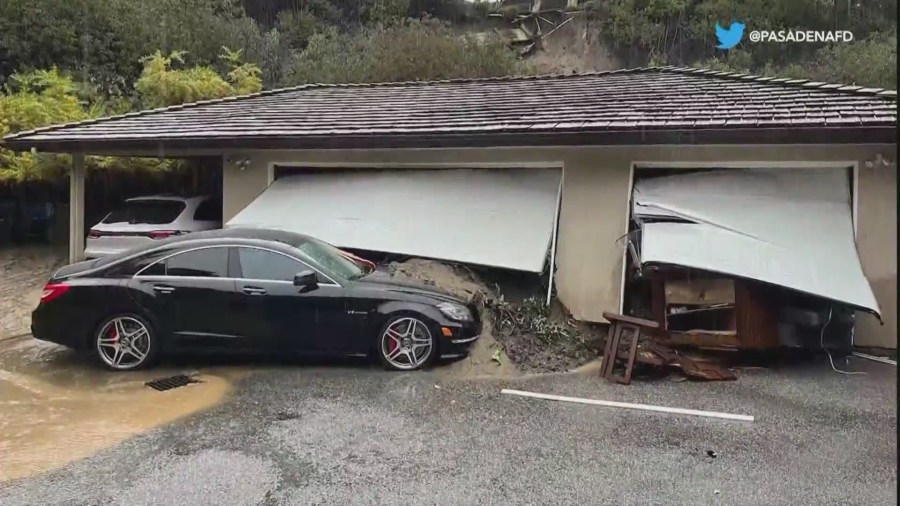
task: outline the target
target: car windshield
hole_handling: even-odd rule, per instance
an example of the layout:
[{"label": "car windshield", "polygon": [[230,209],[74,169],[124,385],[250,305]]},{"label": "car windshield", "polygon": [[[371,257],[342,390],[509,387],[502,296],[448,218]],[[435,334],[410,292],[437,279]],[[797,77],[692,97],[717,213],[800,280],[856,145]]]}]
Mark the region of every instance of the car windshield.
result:
[{"label": "car windshield", "polygon": [[295,246],[324,270],[339,277],[350,280],[359,278],[365,275],[366,271],[361,267],[341,253],[339,249],[329,244],[316,240],[307,238]]},{"label": "car windshield", "polygon": [[126,202],[122,207],[110,213],[101,222],[105,224],[116,223],[143,224],[167,224],[172,222],[185,210],[185,203],[177,200],[160,200],[142,199]]}]

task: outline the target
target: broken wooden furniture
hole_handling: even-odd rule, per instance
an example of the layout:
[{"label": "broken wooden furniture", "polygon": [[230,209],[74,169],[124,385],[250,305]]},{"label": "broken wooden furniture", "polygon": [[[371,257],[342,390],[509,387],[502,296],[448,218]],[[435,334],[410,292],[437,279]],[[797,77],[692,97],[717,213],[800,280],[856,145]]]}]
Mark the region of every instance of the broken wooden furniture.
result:
[{"label": "broken wooden furniture", "polygon": [[[604,312],[602,316],[610,322],[609,333],[606,342],[601,368],[600,375],[608,381],[626,385],[630,383],[639,341],[643,331],[653,332],[657,330],[658,326],[657,322],[649,320],[612,313]],[[617,363],[621,368],[621,373],[617,372]]]},{"label": "broken wooden furniture", "polygon": [[687,378],[710,381],[729,380],[736,380],[736,375],[726,368],[705,360],[695,360],[679,354],[669,346],[651,338],[642,343],[636,356],[636,362],[658,367],[672,367],[680,369]]},{"label": "broken wooden furniture", "polygon": [[777,347],[779,342],[775,314],[764,284],[744,280],[714,277],[682,268],[657,268],[651,272],[651,300],[652,314],[658,325],[656,337],[671,345],[690,345],[703,348],[742,350],[763,350]]}]

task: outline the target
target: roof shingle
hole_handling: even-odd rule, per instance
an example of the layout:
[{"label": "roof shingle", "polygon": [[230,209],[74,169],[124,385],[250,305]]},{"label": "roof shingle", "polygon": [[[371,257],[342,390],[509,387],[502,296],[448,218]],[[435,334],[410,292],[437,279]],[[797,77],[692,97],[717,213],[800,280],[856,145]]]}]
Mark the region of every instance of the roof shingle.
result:
[{"label": "roof shingle", "polygon": [[163,146],[175,143],[199,147],[225,142],[236,147],[244,140],[256,143],[296,141],[298,147],[313,147],[326,138],[332,143],[346,137],[355,146],[367,138],[404,138],[433,139],[449,135],[476,137],[493,134],[593,134],[585,143],[604,144],[604,133],[721,130],[730,129],[879,128],[896,129],[896,91],[828,84],[796,79],[779,79],[686,68],[662,67],[624,70],[573,75],[371,84],[305,85],[244,96],[205,101],[26,131],[3,138],[10,148],[51,150],[89,145],[93,148],[125,146]]}]

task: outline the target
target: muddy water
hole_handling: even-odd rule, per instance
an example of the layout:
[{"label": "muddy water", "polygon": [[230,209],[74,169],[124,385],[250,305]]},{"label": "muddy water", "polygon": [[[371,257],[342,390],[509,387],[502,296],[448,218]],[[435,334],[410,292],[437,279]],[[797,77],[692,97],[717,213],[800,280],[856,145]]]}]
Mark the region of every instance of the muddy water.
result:
[{"label": "muddy water", "polygon": [[0,341],[0,482],[54,469],[74,460],[86,457],[101,449],[111,446],[131,436],[188,414],[210,407],[220,401],[227,392],[231,381],[244,372],[239,369],[210,370],[195,377],[202,382],[163,392],[155,391],[144,385],[145,381],[185,371],[157,368],[147,371],[119,373],[105,371],[85,357],[62,347],[29,338]]}]

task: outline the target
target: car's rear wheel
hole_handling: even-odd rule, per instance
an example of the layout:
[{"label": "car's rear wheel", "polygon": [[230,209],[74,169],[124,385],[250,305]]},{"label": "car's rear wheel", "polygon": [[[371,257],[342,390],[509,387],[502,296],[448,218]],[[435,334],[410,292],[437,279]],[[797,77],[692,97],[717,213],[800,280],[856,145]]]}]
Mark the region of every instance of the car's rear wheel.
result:
[{"label": "car's rear wheel", "polygon": [[433,334],[427,324],[419,318],[409,315],[399,315],[389,319],[382,329],[378,341],[378,356],[381,363],[387,368],[393,370],[413,370],[421,368],[431,362],[437,351]]},{"label": "car's rear wheel", "polygon": [[117,314],[106,319],[100,324],[94,337],[94,347],[96,355],[107,368],[119,371],[140,369],[152,364],[157,358],[159,345],[151,325],[144,319],[137,315],[131,314]]}]

